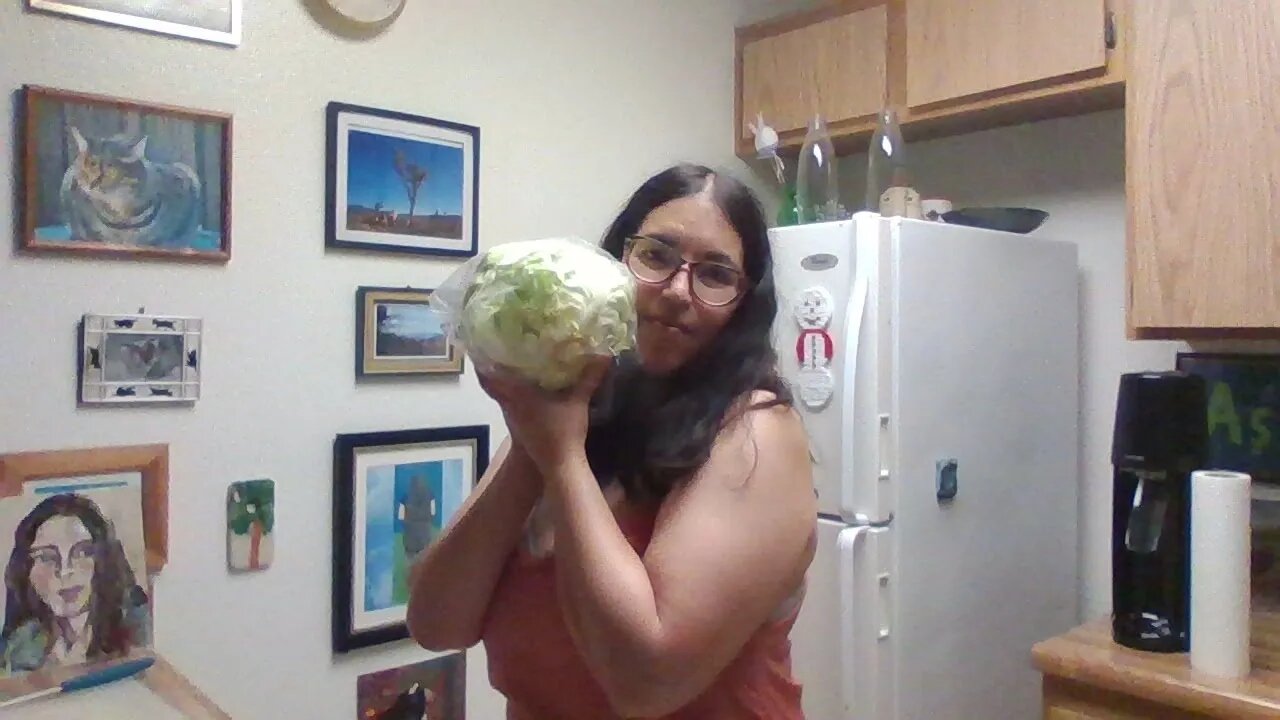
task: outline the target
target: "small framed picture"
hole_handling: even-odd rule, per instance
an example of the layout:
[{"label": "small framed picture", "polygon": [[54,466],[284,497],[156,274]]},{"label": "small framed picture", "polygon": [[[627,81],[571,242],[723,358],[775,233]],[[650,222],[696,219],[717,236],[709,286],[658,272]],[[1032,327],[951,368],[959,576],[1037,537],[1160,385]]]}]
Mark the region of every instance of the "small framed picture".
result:
[{"label": "small framed picture", "polygon": [[201,387],[202,322],[199,318],[144,315],[87,315],[81,321],[79,401],[86,404],[190,403],[199,399]]},{"label": "small framed picture", "polygon": [[227,557],[228,569],[233,572],[253,572],[267,569],[272,563],[274,555],[275,484],[272,479],[255,479],[231,483],[227,493]]},{"label": "small framed picture", "polygon": [[29,252],[63,253],[119,258],[227,262],[231,253],[230,196],[232,118],[225,114],[142,103],[115,98],[28,86],[23,91],[23,181],[19,205],[23,216],[20,249]]},{"label": "small framed picture", "polygon": [[459,374],[463,371],[464,359],[443,328],[437,313],[428,303],[432,291],[427,289],[371,287],[359,287],[356,298],[356,377]]},{"label": "small framed picture", "polygon": [[398,719],[465,720],[466,652],[454,652],[423,661],[360,675],[357,679],[357,716],[360,720],[379,719]]},{"label": "small framed picture", "polygon": [[478,253],[478,184],[480,132],[478,127],[426,117],[334,102],[327,109],[326,243],[330,247],[467,258]]},{"label": "small framed picture", "polygon": [[334,540],[332,642],[335,653],[408,638],[406,612],[409,592],[408,571],[418,554],[434,542],[487,468],[489,453],[489,430],[487,425],[337,435],[334,446]]},{"label": "small framed picture", "polygon": [[28,7],[32,9],[152,32],[235,46],[240,43],[242,23],[242,0],[94,0],[27,0]]}]

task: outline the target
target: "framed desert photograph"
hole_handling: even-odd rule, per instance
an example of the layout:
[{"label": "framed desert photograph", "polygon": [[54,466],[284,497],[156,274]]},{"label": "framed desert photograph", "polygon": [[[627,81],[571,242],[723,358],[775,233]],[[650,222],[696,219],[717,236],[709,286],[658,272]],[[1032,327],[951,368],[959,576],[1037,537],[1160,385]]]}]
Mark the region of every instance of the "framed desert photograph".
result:
[{"label": "framed desert photograph", "polygon": [[463,371],[464,363],[463,355],[450,340],[437,313],[429,304],[432,291],[427,289],[373,287],[359,287],[356,296],[356,377],[458,374]]},{"label": "framed desert photograph", "polygon": [[98,256],[225,262],[230,259],[230,171],[232,123],[230,115],[140,103],[127,100],[28,86],[23,91],[23,177],[20,204],[23,220],[19,247],[25,251],[71,253]]},{"label": "framed desert photograph", "polygon": [[407,638],[408,571],[418,554],[433,543],[486,470],[489,456],[489,426],[462,426],[337,435],[334,446],[334,527],[332,640],[335,653]]},{"label": "framed desert photograph", "polygon": [[466,656],[464,652],[454,652],[419,662],[360,675],[357,679],[357,720],[392,720],[428,718],[432,720],[465,720],[465,702]]},{"label": "framed desert photograph", "polygon": [[189,38],[234,46],[240,44],[242,29],[242,0],[26,0],[29,8],[36,10],[152,32]]},{"label": "framed desert photograph", "polygon": [[9,680],[33,673],[66,675],[69,670],[135,654],[151,645],[151,576],[163,567],[167,554],[167,507],[168,451],[165,445],[150,445],[0,454],[0,556],[7,562],[0,611],[6,619],[0,643],[5,648],[0,665],[0,699],[10,692]]},{"label": "framed desert photograph", "polygon": [[327,246],[404,253],[461,257],[476,255],[478,245],[478,179],[480,132],[478,127],[421,116],[332,102],[327,110],[326,239]]},{"label": "framed desert photograph", "polygon": [[200,318],[147,315],[102,315],[86,314],[81,321],[79,384],[79,402],[89,404],[192,403],[200,398],[203,324]]}]

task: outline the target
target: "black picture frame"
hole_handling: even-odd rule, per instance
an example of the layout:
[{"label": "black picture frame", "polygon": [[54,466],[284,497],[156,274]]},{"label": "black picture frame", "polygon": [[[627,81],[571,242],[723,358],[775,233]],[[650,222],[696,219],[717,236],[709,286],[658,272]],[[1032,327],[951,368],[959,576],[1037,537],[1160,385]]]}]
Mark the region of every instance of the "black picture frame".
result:
[{"label": "black picture frame", "polygon": [[[333,101],[328,104],[326,114],[325,234],[327,247],[424,256],[463,258],[475,256],[478,252],[480,165],[480,127],[426,116]],[[398,219],[397,212],[349,205],[351,195],[347,188],[349,176],[349,149],[345,152],[352,122],[360,123],[367,134],[377,135],[377,129],[405,131],[411,129],[422,133],[417,144],[447,146],[454,141],[459,142],[462,161],[460,176],[462,205],[458,215],[459,237],[441,238],[394,231]],[[453,214],[422,217],[424,222],[452,231]],[[358,211],[369,223],[362,229],[352,227],[348,211]],[[406,227],[412,228],[417,208],[412,206]],[[427,171],[430,180],[431,167]]]},{"label": "black picture frame", "polygon": [[[354,352],[355,356],[355,375],[358,380],[385,377],[423,377],[461,375],[465,370],[465,355],[458,347],[445,328],[441,328],[440,342],[445,343],[443,356],[425,355],[379,354],[378,304],[385,303],[427,306],[434,288],[359,286],[356,291]],[[422,342],[436,342],[434,337]]]},{"label": "black picture frame", "polygon": [[1209,435],[1208,467],[1249,473],[1255,482],[1275,485],[1280,484],[1280,354],[1181,351],[1176,354],[1175,369],[1205,378],[1207,386],[1206,419]]},{"label": "black picture frame", "polygon": [[[409,637],[407,623],[399,614],[399,605],[361,611],[370,614],[397,615],[394,619],[373,622],[356,622],[356,586],[364,587],[363,573],[369,572],[363,559],[358,563],[355,555],[357,530],[356,518],[368,518],[367,508],[357,507],[357,458],[360,452],[366,450],[404,453],[407,459],[427,448],[461,448],[464,457],[469,453],[471,471],[464,474],[466,493],[470,493],[488,468],[490,440],[489,425],[425,428],[337,434],[333,446],[334,479],[333,496],[332,621],[332,649],[339,654],[362,648],[403,640]],[[441,508],[437,524],[442,527],[456,508]],[[392,514],[400,508],[393,502]],[[466,495],[456,498],[459,505]],[[398,482],[391,492],[398,492]],[[407,574],[407,560],[402,573]],[[443,492],[439,502],[444,505]]]}]

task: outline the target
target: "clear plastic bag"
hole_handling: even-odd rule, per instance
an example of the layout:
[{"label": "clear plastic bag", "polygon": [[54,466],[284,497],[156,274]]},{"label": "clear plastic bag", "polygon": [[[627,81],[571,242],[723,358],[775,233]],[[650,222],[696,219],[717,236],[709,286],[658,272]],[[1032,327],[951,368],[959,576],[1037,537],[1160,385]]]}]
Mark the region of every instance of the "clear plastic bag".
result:
[{"label": "clear plastic bag", "polygon": [[433,292],[430,301],[451,341],[463,350],[481,373],[500,367],[553,392],[573,385],[593,356],[615,356],[634,347],[636,330],[635,289],[633,278],[625,266],[602,249],[577,238],[548,238],[501,244],[467,261]]}]

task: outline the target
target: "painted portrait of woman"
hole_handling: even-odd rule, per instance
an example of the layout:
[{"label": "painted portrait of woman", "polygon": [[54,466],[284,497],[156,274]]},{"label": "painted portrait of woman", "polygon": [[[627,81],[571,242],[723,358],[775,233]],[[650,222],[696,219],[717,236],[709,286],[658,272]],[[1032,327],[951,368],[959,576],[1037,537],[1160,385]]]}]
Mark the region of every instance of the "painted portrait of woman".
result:
[{"label": "painted portrait of woman", "polygon": [[136,580],[114,528],[93,501],[81,495],[66,493],[52,496],[38,503],[19,523],[14,532],[14,543],[4,575],[6,597],[3,628],[0,632],[0,671],[15,674],[54,665],[71,665],[122,655],[134,647],[147,644],[150,625],[147,594]]}]

